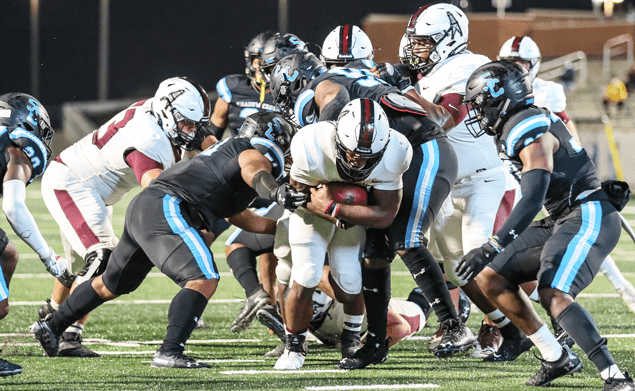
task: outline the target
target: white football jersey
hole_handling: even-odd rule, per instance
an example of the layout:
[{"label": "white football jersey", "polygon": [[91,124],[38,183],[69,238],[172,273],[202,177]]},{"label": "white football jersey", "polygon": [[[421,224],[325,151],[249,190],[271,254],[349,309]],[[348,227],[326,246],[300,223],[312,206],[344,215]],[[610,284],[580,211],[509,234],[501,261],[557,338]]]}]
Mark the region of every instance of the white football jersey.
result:
[{"label": "white football jersey", "polygon": [[[460,54],[449,57],[434,67],[430,73],[422,77],[417,83],[415,87],[418,93],[426,100],[434,103],[435,97],[450,94],[465,95],[467,80],[474,70],[491,60],[485,56],[465,51]],[[458,161],[458,171],[457,180],[503,164],[499,156],[492,136],[485,135],[475,139],[468,130],[464,120],[446,134],[457,155]]]},{"label": "white football jersey", "polygon": [[165,133],[153,116],[151,109],[152,99],[136,103],[119,113],[98,129],[84,137],[63,151],[60,155],[61,161],[72,170],[81,181],[98,192],[107,206],[117,202],[131,189],[139,185],[132,168],[127,165],[124,157],[127,152],[135,149],[152,159],[162,164],[164,170],[174,165],[176,160],[173,146]]},{"label": "white football jersey", "polygon": [[[336,124],[331,121],[324,121],[302,127],[292,139],[291,148],[293,163],[291,170],[291,177],[298,182],[311,186],[329,182],[341,182],[346,181],[340,177],[336,165],[336,149],[335,140]],[[412,156],[412,148],[406,137],[391,129],[389,143],[380,162],[365,180],[356,184],[364,186],[371,186],[379,190],[397,190],[402,188],[402,173],[408,169]]]},{"label": "white football jersey", "polygon": [[551,81],[544,80],[539,78],[535,78],[532,83],[535,101],[534,105],[538,107],[544,107],[555,113],[560,113],[566,110],[566,95],[563,87],[561,84]]}]

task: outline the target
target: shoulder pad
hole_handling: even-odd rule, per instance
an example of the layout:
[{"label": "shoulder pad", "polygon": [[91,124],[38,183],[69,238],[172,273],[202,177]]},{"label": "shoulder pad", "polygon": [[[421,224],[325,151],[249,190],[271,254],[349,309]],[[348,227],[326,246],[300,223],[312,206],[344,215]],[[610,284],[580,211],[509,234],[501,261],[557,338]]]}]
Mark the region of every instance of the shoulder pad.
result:
[{"label": "shoulder pad", "polygon": [[29,158],[31,161],[33,171],[30,180],[31,180],[42,174],[45,170],[48,162],[48,151],[43,141],[24,129],[18,127],[10,131],[9,137],[13,144],[21,148]]},{"label": "shoulder pad", "polygon": [[511,117],[505,124],[502,132],[501,139],[504,140],[505,152],[509,157],[517,156],[520,151],[526,146],[530,144],[545,133],[549,131],[551,125],[552,119],[548,111],[544,111],[534,107],[523,110]]}]

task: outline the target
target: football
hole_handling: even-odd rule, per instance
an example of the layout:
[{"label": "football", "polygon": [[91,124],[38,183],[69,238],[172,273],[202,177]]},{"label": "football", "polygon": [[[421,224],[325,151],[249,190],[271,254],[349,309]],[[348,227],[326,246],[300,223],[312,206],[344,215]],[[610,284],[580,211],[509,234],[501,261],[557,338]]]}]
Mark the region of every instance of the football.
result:
[{"label": "football", "polygon": [[332,182],[327,184],[334,201],[345,204],[354,205],[368,205],[368,195],[367,191],[364,187],[344,182]]}]

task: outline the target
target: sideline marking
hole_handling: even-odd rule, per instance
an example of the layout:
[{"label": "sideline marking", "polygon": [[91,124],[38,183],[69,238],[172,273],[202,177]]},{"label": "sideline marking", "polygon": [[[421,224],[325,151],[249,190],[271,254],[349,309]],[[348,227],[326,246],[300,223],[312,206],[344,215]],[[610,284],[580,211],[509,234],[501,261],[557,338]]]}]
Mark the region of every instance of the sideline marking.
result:
[{"label": "sideline marking", "polygon": [[304,387],[308,390],[357,390],[376,389],[380,390],[387,389],[398,389],[431,388],[437,388],[440,386],[436,384],[431,384],[398,384],[386,385],[382,384],[353,386],[310,386]]}]

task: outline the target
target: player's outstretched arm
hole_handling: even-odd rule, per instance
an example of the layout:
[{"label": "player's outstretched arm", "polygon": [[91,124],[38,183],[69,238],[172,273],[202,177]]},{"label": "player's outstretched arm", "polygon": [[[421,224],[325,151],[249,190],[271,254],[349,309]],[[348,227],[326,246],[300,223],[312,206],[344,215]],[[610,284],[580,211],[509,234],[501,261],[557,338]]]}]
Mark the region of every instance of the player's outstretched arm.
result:
[{"label": "player's outstretched arm", "polygon": [[2,208],[11,226],[18,236],[37,253],[49,272],[65,284],[70,283],[71,276],[67,271],[67,260],[62,257],[58,257],[43,237],[31,213],[26,204],[26,185],[32,173],[31,161],[21,149],[11,146],[6,149],[10,157],[7,166],[7,171],[3,180],[3,197]]}]

